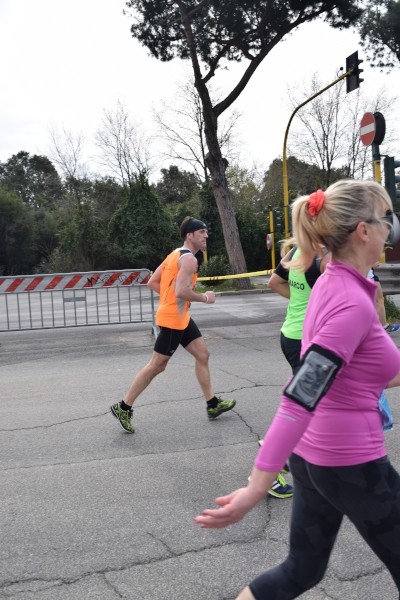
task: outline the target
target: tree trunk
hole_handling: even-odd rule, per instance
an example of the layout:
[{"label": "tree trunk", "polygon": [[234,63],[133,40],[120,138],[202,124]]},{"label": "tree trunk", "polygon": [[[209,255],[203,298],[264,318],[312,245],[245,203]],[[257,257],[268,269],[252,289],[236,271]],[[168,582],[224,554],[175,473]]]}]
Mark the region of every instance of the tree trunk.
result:
[{"label": "tree trunk", "polygon": [[[196,45],[190,21],[190,12],[181,0],[176,1],[181,17],[187,41],[193,68],[195,85],[201,102],[203,115],[205,136],[209,152],[206,157],[206,164],[209,169],[213,191],[221,220],[225,244],[231,269],[233,274],[247,273],[247,267],[239,235],[233,203],[231,198],[225,173],[227,162],[222,155],[218,139],[218,116],[214,110],[206,83],[202,76],[196,49]],[[235,280],[235,284],[241,289],[248,289],[250,285],[250,279],[246,277]]]},{"label": "tree trunk", "polygon": [[[231,269],[233,274],[247,273],[247,267],[238,231],[234,208],[225,174],[226,165],[226,161],[221,155],[219,160],[215,160],[209,153],[206,158],[208,168],[210,172],[212,187],[221,220],[225,244]],[[246,277],[235,279],[235,285],[241,289],[250,289],[250,279]]]},{"label": "tree trunk", "polygon": [[[247,268],[237,225],[235,212],[225,173],[228,163],[222,154],[218,139],[218,120],[213,109],[207,89],[202,80],[197,79],[195,70],[195,83],[202,103],[205,135],[209,152],[205,158],[206,164],[210,173],[212,187],[221,221],[225,244],[231,269],[233,274],[247,273]],[[246,277],[235,279],[235,285],[241,289],[250,289],[250,279]]]}]

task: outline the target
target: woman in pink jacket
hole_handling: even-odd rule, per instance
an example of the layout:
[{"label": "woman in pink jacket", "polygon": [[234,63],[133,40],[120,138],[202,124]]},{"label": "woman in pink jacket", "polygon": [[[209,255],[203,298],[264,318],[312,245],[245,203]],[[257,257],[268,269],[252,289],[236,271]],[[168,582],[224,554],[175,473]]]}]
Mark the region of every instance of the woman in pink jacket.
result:
[{"label": "woman in pink jacket", "polygon": [[288,600],[299,596],[317,584],[324,576],[332,549],[344,516],[348,517],[371,548],[388,569],[400,591],[400,477],[388,460],[378,400],[383,388],[400,385],[400,353],[379,322],[375,305],[376,284],[366,277],[369,270],[380,258],[385,243],[400,227],[389,197],[384,188],[376,182],[347,180],[334,183],[325,192],[321,190],[295,200],[292,213],[295,239],[301,251],[294,267],[306,269],[322,244],[332,253],[332,259],[312,290],[304,324],[300,367],[285,387],[280,405],[256,458],[248,486],[216,500],[219,509],[206,509],[194,520],[205,528],[224,527],[241,519],[263,496],[289,457],[295,492],[292,511],[289,554],[283,563],[259,576],[240,593],[237,600]]}]

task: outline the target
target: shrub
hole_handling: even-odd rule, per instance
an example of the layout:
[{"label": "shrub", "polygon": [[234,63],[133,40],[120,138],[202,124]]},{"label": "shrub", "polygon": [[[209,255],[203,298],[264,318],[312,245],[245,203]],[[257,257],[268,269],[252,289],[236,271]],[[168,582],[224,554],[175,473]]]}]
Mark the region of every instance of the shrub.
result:
[{"label": "shrub", "polygon": [[388,323],[391,323],[400,319],[400,311],[399,307],[398,307],[390,296],[385,296],[384,298],[386,314],[386,318]]},{"label": "shrub", "polygon": [[[221,255],[217,255],[210,258],[207,263],[204,262],[201,266],[199,272],[199,277],[216,277],[230,274],[231,272],[230,266],[226,256]],[[211,280],[202,282],[205,286],[214,287],[218,282],[218,280]],[[219,280],[220,282],[225,280]]]}]

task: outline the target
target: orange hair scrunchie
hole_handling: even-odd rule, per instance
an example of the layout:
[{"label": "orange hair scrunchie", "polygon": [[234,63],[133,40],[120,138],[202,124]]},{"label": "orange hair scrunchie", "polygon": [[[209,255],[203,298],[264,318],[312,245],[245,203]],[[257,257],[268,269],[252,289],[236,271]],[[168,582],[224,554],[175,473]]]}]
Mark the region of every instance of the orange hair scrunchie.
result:
[{"label": "orange hair scrunchie", "polygon": [[323,206],[325,199],[325,194],[323,190],[319,189],[311,194],[310,195],[307,204],[307,210],[308,214],[312,217],[316,217],[319,213]]}]

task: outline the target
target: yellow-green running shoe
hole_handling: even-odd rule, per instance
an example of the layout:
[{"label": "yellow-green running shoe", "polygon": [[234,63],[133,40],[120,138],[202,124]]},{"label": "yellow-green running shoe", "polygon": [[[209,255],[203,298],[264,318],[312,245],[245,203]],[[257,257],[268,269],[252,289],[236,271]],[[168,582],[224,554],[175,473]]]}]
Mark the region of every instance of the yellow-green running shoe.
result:
[{"label": "yellow-green running shoe", "polygon": [[277,476],[277,478],[268,491],[268,494],[274,497],[283,499],[290,498],[294,495],[294,490],[292,486],[287,483],[281,471]]},{"label": "yellow-green running shoe", "polygon": [[132,419],[133,411],[131,410],[123,410],[120,405],[120,403],[116,403],[110,407],[111,412],[115,418],[119,421],[120,426],[128,433],[134,433],[135,429],[132,424],[131,419]]},{"label": "yellow-green running shoe", "polygon": [[218,402],[216,406],[212,408],[207,408],[207,412],[208,418],[213,419],[217,418],[221,414],[230,410],[234,408],[236,401],[234,400],[222,400],[221,398],[217,398]]}]

